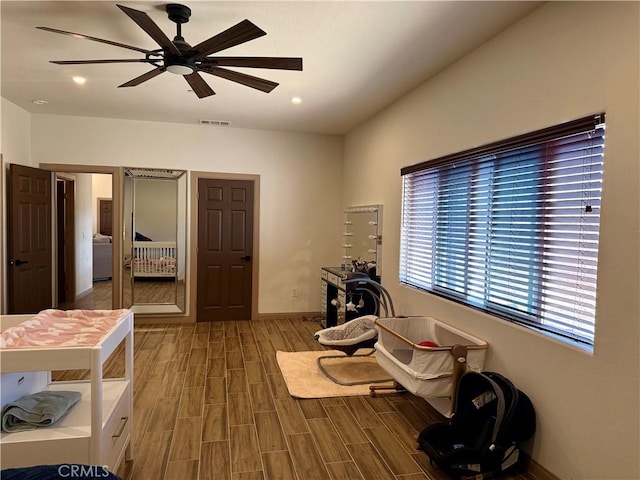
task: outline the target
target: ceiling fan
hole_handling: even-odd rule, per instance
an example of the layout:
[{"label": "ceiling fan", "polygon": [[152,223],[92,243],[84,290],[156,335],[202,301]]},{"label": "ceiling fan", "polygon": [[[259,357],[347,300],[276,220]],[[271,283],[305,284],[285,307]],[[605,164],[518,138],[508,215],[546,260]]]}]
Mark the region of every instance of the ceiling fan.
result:
[{"label": "ceiling fan", "polygon": [[116,5],[153,39],[162,48],[150,50],[90,36],[46,27],[35,27],[41,30],[62,34],[141,52],[146,56],[142,59],[64,60],[50,62],[61,65],[78,64],[138,63],[147,63],[153,65],[154,69],[123,84],[118,87],[134,87],[166,71],[183,76],[199,98],[216,94],[200,75],[199,72],[210,74],[268,93],[276,87],[278,83],[220,67],[244,67],[302,71],[302,58],[280,57],[247,57],[209,56],[215,53],[266,35],[264,31],[246,19],[218,34],[192,47],[182,38],[181,25],[188,22],[192,12],[187,6],[179,4],[167,4],[166,9],[169,19],[177,24],[177,32],[172,42],[151,18],[144,12],[121,5]]}]

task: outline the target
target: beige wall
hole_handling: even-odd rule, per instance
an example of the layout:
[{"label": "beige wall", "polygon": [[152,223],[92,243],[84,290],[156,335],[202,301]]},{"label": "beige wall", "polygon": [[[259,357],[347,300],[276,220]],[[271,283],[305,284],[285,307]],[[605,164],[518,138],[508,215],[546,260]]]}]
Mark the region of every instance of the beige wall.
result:
[{"label": "beige wall", "polygon": [[[342,226],[341,197],[342,138],[338,137],[204,126],[45,115],[32,115],[31,121],[32,164],[48,163],[176,168],[198,171],[253,174],[260,175],[260,242],[259,313],[272,313],[319,310],[320,270],[322,265],[339,263],[341,252],[339,234]],[[74,142],[69,141],[69,132],[73,132]],[[293,288],[298,288],[298,297],[293,296]]]},{"label": "beige wall", "polygon": [[92,240],[94,215],[93,211],[92,174],[74,174],[75,180],[75,206],[74,210],[75,216],[74,222],[75,228],[75,237],[74,241],[75,253],[75,267],[76,295],[84,293],[90,290],[93,285],[93,245]]},{"label": "beige wall", "polygon": [[2,151],[5,163],[12,163],[31,166],[31,116],[28,112],[3,98],[0,99],[2,105],[1,114],[1,143]]},{"label": "beige wall", "polygon": [[177,234],[176,230],[177,218],[177,181],[173,179],[169,180],[159,179],[135,179],[135,231],[144,235],[155,241],[177,241]]},{"label": "beige wall", "polygon": [[[639,479],[639,311],[639,114],[639,3],[550,2],[398,101],[346,137],[344,177],[363,179],[344,190],[345,205],[372,202],[371,185],[377,185],[384,198],[383,284],[393,293],[397,311],[403,314],[430,314],[486,339],[491,346],[487,368],[504,373],[531,397],[537,411],[539,426],[532,448],[533,458],[563,479]],[[601,228],[595,352],[591,355],[463,306],[398,285],[398,269],[401,190],[400,167],[602,111],[607,111],[607,129]]]}]

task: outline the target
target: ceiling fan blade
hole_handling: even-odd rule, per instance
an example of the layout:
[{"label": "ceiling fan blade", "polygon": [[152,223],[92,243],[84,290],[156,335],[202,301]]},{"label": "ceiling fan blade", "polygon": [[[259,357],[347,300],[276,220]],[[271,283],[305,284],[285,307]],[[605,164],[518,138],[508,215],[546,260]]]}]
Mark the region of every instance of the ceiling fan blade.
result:
[{"label": "ceiling fan blade", "polygon": [[287,70],[302,70],[302,58],[272,57],[208,57],[203,59],[203,63],[210,64],[213,66],[233,66],[238,67],[261,68]]},{"label": "ceiling fan blade", "polygon": [[260,37],[267,34],[263,30],[258,27],[248,20],[245,19],[237,24],[222,32],[198,44],[190,49],[189,53],[196,53],[195,60],[202,59],[208,55],[231,47]]},{"label": "ceiling fan blade", "polygon": [[129,87],[136,86],[162,73],[166,70],[164,66],[158,67],[154,69],[119,86],[119,87]]},{"label": "ceiling fan blade", "polygon": [[103,59],[99,60],[72,60],[52,61],[49,62],[52,63],[62,65],[85,64],[99,64],[122,63],[151,63],[151,61],[147,59]]},{"label": "ceiling fan blade", "polygon": [[172,42],[150,17],[144,12],[137,10],[118,4],[117,6],[136,23],[159,45],[163,48],[165,48],[175,55],[181,55],[181,53],[178,49]]},{"label": "ceiling fan blade", "polygon": [[215,95],[215,92],[211,88],[200,75],[196,72],[188,75],[184,75],[184,77],[191,87],[196,95],[200,98],[204,98],[211,95]]},{"label": "ceiling fan blade", "polygon": [[212,75],[220,77],[267,93],[271,92],[271,91],[280,84],[268,80],[233,71],[217,67],[212,67],[201,71],[203,71]]},{"label": "ceiling fan blade", "polygon": [[112,41],[77,33],[55,29],[47,27],[35,27],[38,29],[45,31],[67,35],[71,36],[76,38],[89,40],[106,44],[119,47],[137,51],[147,54],[151,52],[149,50],[120,43]]}]

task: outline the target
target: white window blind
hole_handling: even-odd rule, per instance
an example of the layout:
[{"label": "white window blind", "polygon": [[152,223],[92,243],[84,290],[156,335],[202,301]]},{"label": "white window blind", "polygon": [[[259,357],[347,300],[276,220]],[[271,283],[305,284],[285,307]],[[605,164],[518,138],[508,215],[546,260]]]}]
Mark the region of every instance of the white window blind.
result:
[{"label": "white window blind", "polygon": [[592,346],[594,341],[598,243],[604,150],[604,114],[599,114],[402,169],[403,185],[400,273],[401,282],[483,310],[508,320]]}]

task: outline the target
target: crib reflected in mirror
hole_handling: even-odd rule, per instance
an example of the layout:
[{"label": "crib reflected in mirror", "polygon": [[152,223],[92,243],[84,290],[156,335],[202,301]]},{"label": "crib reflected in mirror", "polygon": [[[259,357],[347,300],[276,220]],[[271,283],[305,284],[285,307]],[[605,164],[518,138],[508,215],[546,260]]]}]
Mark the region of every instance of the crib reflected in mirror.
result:
[{"label": "crib reflected in mirror", "polygon": [[187,199],[186,184],[186,174],[185,170],[136,168],[125,168],[124,180],[123,251],[123,306],[139,314],[160,314],[181,313],[185,311],[186,245],[186,203]]}]

